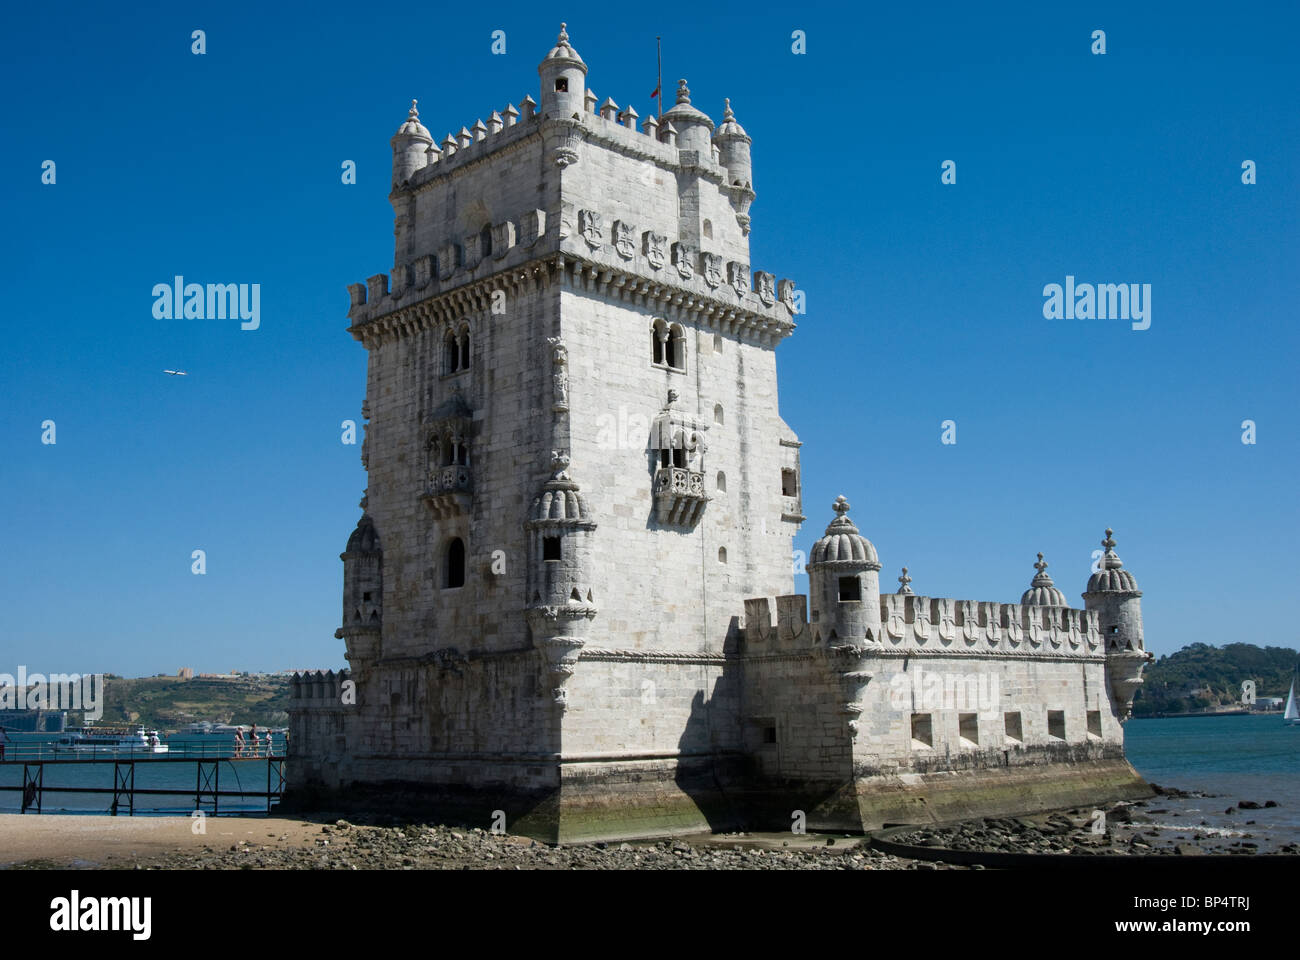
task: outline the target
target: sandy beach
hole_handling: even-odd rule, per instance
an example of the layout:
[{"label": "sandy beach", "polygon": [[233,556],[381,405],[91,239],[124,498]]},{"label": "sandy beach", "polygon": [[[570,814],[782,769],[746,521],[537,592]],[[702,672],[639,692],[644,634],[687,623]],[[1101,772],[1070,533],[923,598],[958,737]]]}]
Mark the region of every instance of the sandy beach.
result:
[{"label": "sandy beach", "polygon": [[205,847],[220,849],[243,843],[279,849],[309,847],[320,833],[320,825],[294,820],[270,818],[207,817],[204,823],[206,834],[196,834],[190,817],[107,817],[100,815],[34,815],[4,814],[0,816],[0,868],[21,864],[48,867],[84,867],[115,868],[130,867],[140,860],[187,852],[201,853]]}]

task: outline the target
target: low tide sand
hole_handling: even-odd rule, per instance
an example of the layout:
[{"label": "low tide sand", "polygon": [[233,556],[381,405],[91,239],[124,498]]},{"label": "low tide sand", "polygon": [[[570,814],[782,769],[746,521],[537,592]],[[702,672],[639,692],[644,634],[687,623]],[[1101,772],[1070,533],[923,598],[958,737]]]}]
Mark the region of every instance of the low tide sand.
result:
[{"label": "low tide sand", "polygon": [[0,814],[0,868],[37,860],[48,866],[128,867],[136,858],[199,850],[206,846],[221,849],[244,841],[272,847],[309,847],[320,834],[321,825],[295,820],[272,818],[207,817],[204,823],[205,834],[194,833],[194,821],[188,817],[114,817],[95,815],[32,815]]}]

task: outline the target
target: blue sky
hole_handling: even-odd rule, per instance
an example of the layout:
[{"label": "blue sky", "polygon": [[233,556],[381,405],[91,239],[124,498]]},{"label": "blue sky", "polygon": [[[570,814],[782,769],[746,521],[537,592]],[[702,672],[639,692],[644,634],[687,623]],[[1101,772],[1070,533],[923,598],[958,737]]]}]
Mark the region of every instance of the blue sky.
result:
[{"label": "blue sky", "polygon": [[[782,414],[804,441],[805,550],[820,533],[840,492],[881,554],[887,586],[906,563],[920,594],[1013,601],[1028,584],[1036,551],[1076,605],[1106,525],[1143,590],[1147,647],[1164,654],[1192,641],[1296,645],[1297,309],[1300,268],[1300,113],[1294,5],[973,4],[847,12],[828,5],[370,5],[158,4],[13,9],[5,28],[4,247],[7,347],[0,359],[5,544],[0,569],[9,597],[0,670],[155,672],[340,666],[341,552],[365,482],[356,447],[340,444],[340,421],[357,417],[364,388],[365,352],[346,332],[347,285],[391,267],[390,140],[413,96],[436,137],[538,92],[536,67],[564,18],[598,95],[651,112],[656,34],[663,35],[665,87],[688,77],[695,104],[718,118],[726,96],[754,140],[753,266],[797,279],[809,311],[779,351]],[[150,289],[179,273],[200,282],[260,282],[262,328],[243,333],[236,321],[154,320]],[[1042,288],[1069,275],[1083,282],[1152,284],[1152,325],[1142,332],[1119,320],[1044,320]],[[189,573],[193,549],[207,551],[207,575]],[[206,30],[207,54],[191,54],[191,30]],[[1090,54],[1092,30],[1106,30],[1106,55]],[[342,161],[357,162],[358,184],[341,184]],[[40,443],[43,420],[57,422],[57,445]],[[939,443],[945,419],[957,421],[957,444]],[[942,161],[956,161],[957,184],[940,184]],[[1257,422],[1257,444],[1241,443],[1243,419]],[[507,54],[490,54],[495,29],[506,30]],[[1256,162],[1258,183],[1241,184],[1242,161]],[[56,161],[56,184],[41,184],[42,161]],[[806,31],[807,53],[791,53],[792,31]]]}]

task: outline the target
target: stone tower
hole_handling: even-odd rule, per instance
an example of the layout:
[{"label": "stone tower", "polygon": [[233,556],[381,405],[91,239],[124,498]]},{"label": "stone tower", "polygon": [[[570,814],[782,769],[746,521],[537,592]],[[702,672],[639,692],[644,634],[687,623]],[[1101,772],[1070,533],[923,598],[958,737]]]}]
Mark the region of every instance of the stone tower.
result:
[{"label": "stone tower", "polygon": [[798,440],[778,415],[775,347],[794,330],[793,283],[750,268],[751,141],[727,103],[720,127],[694,105],[684,80],[662,121],[596,98],[587,85],[588,68],[564,29],[539,65],[540,93],[434,142],[414,102],[393,139],[394,270],[351,287],[350,332],[368,350],[365,513],[345,553],[345,639],[358,701],[348,718],[347,755],[301,749],[305,775],[332,786],[391,779],[394,766],[443,804],[464,802],[478,813],[497,808],[543,837],[567,837],[571,795],[627,772],[591,757],[640,756],[639,777],[671,796],[682,765],[738,738],[737,724],[710,717],[726,647],[735,643],[744,597],[792,592],[792,538],[801,521]]}]

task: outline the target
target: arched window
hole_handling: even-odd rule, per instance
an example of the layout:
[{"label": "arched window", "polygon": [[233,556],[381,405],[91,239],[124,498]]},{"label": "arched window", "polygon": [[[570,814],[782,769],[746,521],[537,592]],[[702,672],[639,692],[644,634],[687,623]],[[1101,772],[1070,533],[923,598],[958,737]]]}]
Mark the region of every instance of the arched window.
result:
[{"label": "arched window", "polygon": [[441,462],[443,466],[463,465],[469,466],[468,445],[465,438],[449,434],[441,445],[443,453]]},{"label": "arched window", "polygon": [[715,405],[714,410],[714,415],[715,423],[720,425],[724,424],[724,412],[723,407],[720,403]]},{"label": "arched window", "polygon": [[726,492],[726,477],[724,472],[718,471],[716,478],[716,488],[718,492]]},{"label": "arched window", "polygon": [[459,342],[459,370],[468,370],[470,366],[470,336],[468,327],[464,327],[460,333]]},{"label": "arched window", "polygon": [[456,373],[460,368],[459,364],[460,352],[455,334],[449,330],[444,336],[444,374]]},{"label": "arched window", "polygon": [[703,236],[709,239],[713,239],[713,229],[711,221],[707,218],[703,220]]},{"label": "arched window", "polygon": [[718,552],[718,561],[723,564],[727,563],[727,552],[725,547],[719,547]]},{"label": "arched window", "polygon": [[465,580],[465,547],[463,541],[459,538],[453,538],[446,549],[444,585],[447,588],[456,588],[464,586]]},{"label": "arched window", "polygon": [[483,225],[479,235],[480,254],[482,259],[488,258],[492,252],[492,236],[491,223]]},{"label": "arched window", "polygon": [[651,329],[652,349],[652,362],[657,365],[665,364],[666,345],[669,333],[667,325],[662,319],[654,319]]},{"label": "arched window", "polygon": [[686,340],[684,330],[680,324],[673,323],[669,328],[669,334],[665,347],[665,362],[670,368],[682,371],[686,369]]}]

